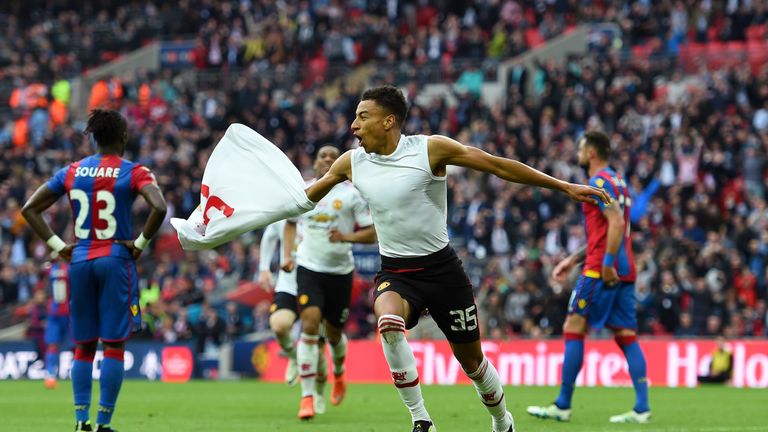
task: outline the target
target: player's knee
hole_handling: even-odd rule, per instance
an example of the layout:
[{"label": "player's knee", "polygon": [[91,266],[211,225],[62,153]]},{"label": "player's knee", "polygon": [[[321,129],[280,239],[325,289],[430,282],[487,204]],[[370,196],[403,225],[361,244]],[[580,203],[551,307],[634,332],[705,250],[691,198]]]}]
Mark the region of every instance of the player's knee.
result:
[{"label": "player's knee", "polygon": [[319,334],[319,332],[321,317],[319,311],[309,310],[309,309],[304,311],[301,315],[302,325],[302,331],[305,333],[314,335]]},{"label": "player's knee", "polygon": [[374,310],[378,318],[379,318],[385,315],[396,315],[401,317],[405,314],[402,297],[398,294],[394,292],[385,292],[376,299],[374,306]]},{"label": "player's knee", "polygon": [[108,349],[113,350],[124,350],[125,344],[124,342],[103,342],[103,344],[106,351]]},{"label": "player's knee", "polygon": [[584,334],[586,331],[586,319],[580,315],[570,314],[566,320],[563,326],[563,333],[571,333]]},{"label": "player's knee", "polygon": [[326,325],[326,336],[330,344],[335,346],[336,345],[341,341],[341,331],[329,325]]},{"label": "player's knee", "polygon": [[293,321],[288,319],[283,315],[273,314],[269,320],[270,327],[275,334],[280,335],[284,335],[288,333],[292,327]]},{"label": "player's knee", "polygon": [[312,335],[316,335],[319,334],[319,326],[317,323],[313,323],[305,321],[303,321],[302,324],[302,332],[308,334]]}]

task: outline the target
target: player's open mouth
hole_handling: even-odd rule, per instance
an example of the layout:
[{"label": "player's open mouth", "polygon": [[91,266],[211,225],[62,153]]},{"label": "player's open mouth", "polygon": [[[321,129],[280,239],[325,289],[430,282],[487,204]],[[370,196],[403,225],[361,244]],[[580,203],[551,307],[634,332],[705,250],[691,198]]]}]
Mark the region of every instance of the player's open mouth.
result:
[{"label": "player's open mouth", "polygon": [[363,139],[360,135],[354,134],[355,138],[357,138],[360,146],[364,145],[363,144]]}]

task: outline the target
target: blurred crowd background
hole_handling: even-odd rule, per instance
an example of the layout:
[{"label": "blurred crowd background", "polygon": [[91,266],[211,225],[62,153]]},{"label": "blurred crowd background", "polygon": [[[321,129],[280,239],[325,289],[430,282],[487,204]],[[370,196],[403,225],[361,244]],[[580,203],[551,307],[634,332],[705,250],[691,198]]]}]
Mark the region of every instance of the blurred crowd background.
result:
[{"label": "blurred crowd background", "polygon": [[[152,168],[169,204],[168,217],[185,217],[197,206],[203,169],[213,147],[231,122],[244,122],[271,140],[309,177],[315,150],[328,143],[344,150],[357,146],[349,128],[359,96],[367,85],[389,83],[401,86],[411,105],[404,132],[447,135],[492,153],[515,159],[566,180],[585,183],[587,174],[577,165],[576,142],[586,129],[603,128],[613,140],[613,166],[624,173],[633,192],[632,235],[638,270],[639,332],[651,335],[702,336],[767,336],[766,279],[768,236],[766,157],[768,150],[768,69],[760,56],[734,61],[695,61],[681,48],[691,43],[712,48],[763,46],[768,11],[763,1],[637,1],[385,0],[250,1],[183,0],[178,2],[49,0],[0,4],[0,279],[0,326],[18,322],[45,299],[34,294],[45,286],[46,245],[34,236],[19,213],[25,199],[56,170],[94,151],[82,134],[84,113],[70,113],[71,78],[155,40],[195,40],[194,71],[139,71],[98,81],[89,91],[89,107],[104,106],[120,110],[129,120],[130,136],[127,157]],[[498,339],[560,335],[571,287],[558,285],[550,276],[553,265],[586,242],[579,206],[556,193],[507,183],[483,174],[450,168],[448,229],[474,283],[484,337]],[[138,264],[146,337],[169,342],[197,337],[199,349],[268,328],[269,301],[250,306],[227,299],[241,284],[257,282],[260,232],[253,232],[213,251],[184,253],[167,223]],[[497,65],[581,24],[601,21],[615,24],[616,37],[596,36],[587,54],[538,63],[534,69],[512,68],[503,104],[486,104],[481,96],[482,83],[497,79]],[[375,327],[368,287],[362,278],[353,302],[348,332],[355,338],[372,337]],[[70,209],[63,198],[47,214],[53,230],[72,242]],[[425,85],[437,82],[448,84],[446,96],[424,98]],[[149,209],[138,199],[133,215],[137,231]]]}]

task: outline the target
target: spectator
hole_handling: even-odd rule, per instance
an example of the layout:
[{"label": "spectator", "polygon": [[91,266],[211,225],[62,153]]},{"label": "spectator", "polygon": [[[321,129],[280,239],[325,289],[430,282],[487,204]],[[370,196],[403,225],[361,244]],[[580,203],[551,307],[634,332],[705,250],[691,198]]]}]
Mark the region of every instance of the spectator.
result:
[{"label": "spectator", "polygon": [[198,353],[211,353],[218,352],[218,349],[224,340],[227,330],[225,321],[220,317],[218,311],[209,305],[205,305],[201,314],[200,319],[196,327],[197,346],[196,347]]},{"label": "spectator", "polygon": [[716,346],[711,355],[711,359],[708,374],[706,375],[698,375],[698,383],[725,383],[729,381],[731,377],[733,368],[733,356],[730,350],[727,348],[725,340],[722,336],[716,339]]}]

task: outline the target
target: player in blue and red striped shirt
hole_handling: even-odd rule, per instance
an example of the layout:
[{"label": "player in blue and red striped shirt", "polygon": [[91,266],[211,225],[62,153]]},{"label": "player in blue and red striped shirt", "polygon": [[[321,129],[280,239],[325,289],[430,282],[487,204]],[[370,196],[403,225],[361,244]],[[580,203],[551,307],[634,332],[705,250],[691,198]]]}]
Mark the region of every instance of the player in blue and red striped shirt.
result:
[{"label": "player in blue and red striped shirt", "polygon": [[625,181],[608,164],[610,157],[610,139],[606,134],[598,131],[589,131],[579,142],[579,163],[588,170],[590,178],[589,185],[605,190],[611,197],[610,204],[600,203],[583,203],[587,240],[587,246],[570,256],[556,266],[552,275],[559,280],[563,280],[573,266],[584,260],[582,273],[573,292],[569,303],[568,316],[564,325],[565,353],[562,369],[562,382],[560,394],[554,404],[544,407],[533,406],[528,408],[528,413],[537,417],[568,421],[571,416],[571,402],[577,376],[582,366],[584,351],[584,339],[588,326],[597,329],[607,327],[614,332],[615,339],[625,355],[636,394],[636,402],[632,411],[609,418],[611,423],[647,423],[651,417],[648,399],[648,388],[645,357],[636,337],[637,320],[636,315],[635,283],[636,273],[630,235],[630,214],[631,198]]},{"label": "player in blue and red striped shirt", "polygon": [[[104,352],[100,380],[101,392],[96,431],[111,431],[110,422],[123,378],[124,341],[140,326],[141,320],[138,302],[138,287],[135,261],[162,224],[166,211],[166,203],[149,169],[122,158],[128,138],[126,121],[118,112],[110,110],[93,110],[85,132],[94,139],[98,149],[96,154],[73,163],[57,172],[52,179],[38,189],[24,206],[22,213],[34,231],[63,259],[70,262],[70,314],[73,338],[76,344],[72,376],[77,431],[91,431],[89,412],[91,396],[92,366],[99,339],[103,342]],[[41,214],[63,195],[67,195],[73,212],[75,244],[67,244],[53,233]],[[132,241],[131,206],[138,195],[143,196],[152,209],[139,236]]]},{"label": "player in blue and red striped shirt", "polygon": [[69,337],[69,265],[65,262],[56,262],[48,264],[46,271],[49,295],[45,333],[46,352],[45,359],[46,374],[45,383],[46,388],[52,389],[56,387],[59,361],[59,350],[66,344]]}]

